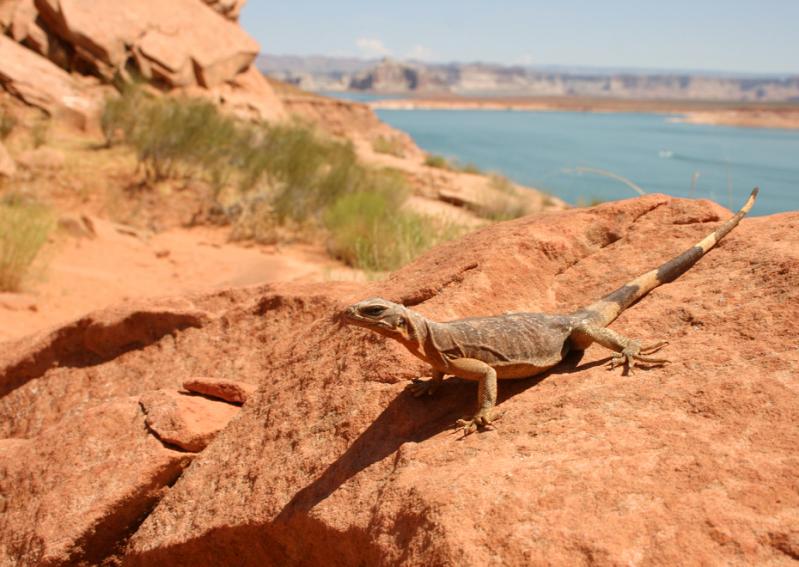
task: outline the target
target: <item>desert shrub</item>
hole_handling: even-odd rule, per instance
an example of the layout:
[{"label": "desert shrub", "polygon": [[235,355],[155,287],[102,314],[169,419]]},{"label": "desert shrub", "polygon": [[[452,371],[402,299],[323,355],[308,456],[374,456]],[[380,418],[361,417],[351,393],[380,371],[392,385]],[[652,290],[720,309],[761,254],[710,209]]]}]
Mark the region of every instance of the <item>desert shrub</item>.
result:
[{"label": "desert shrub", "polygon": [[0,113],[0,140],[5,140],[11,133],[17,125],[17,119],[12,115],[4,111]]},{"label": "desert shrub", "polygon": [[506,177],[500,174],[494,173],[489,175],[490,182],[490,186],[494,189],[500,192],[511,195],[516,193],[515,187],[512,181],[511,181]]},{"label": "desert shrub", "polygon": [[587,198],[582,196],[578,196],[576,200],[575,206],[579,208],[583,208],[596,206],[605,202],[602,198],[594,197]]},{"label": "desert shrub", "polygon": [[49,137],[50,123],[46,118],[35,122],[31,129],[31,140],[34,148],[38,148],[46,144]]},{"label": "desert shrub", "polygon": [[191,176],[204,178],[217,188],[216,199],[221,198],[223,185],[233,187],[232,200],[240,212],[234,223],[233,238],[270,242],[277,238],[277,227],[327,228],[330,253],[355,266],[376,271],[396,268],[442,238],[445,231],[431,223],[429,218],[402,211],[401,206],[408,194],[404,174],[389,169],[375,170],[361,164],[351,143],[323,137],[311,128],[300,123],[260,124],[243,123],[220,113],[213,104],[204,101],[152,96],[139,89],[129,88],[118,98],[107,101],[102,117],[102,127],[109,145],[122,141],[134,147],[149,179]]},{"label": "desert shrub", "polygon": [[358,191],[341,195],[324,214],[324,223],[329,232],[328,249],[331,254],[352,266],[369,271],[385,271],[395,269],[407,263],[437,243],[456,237],[460,234],[459,227],[444,223],[431,217],[409,211],[402,208],[408,193],[406,182],[401,172],[389,169],[365,171],[363,182]]},{"label": "desert shrub", "polygon": [[528,204],[520,198],[516,196],[502,194],[498,195],[494,194],[490,198],[487,196],[483,196],[480,201],[471,207],[474,213],[483,218],[494,221],[499,221],[510,220],[524,216],[530,212]]},{"label": "desert shrub", "polygon": [[464,173],[477,174],[483,173],[479,166],[471,162],[467,162],[469,163],[463,164],[459,163],[455,165],[455,169]]},{"label": "desert shrub", "polygon": [[417,214],[397,209],[397,205],[388,194],[377,192],[360,192],[343,196],[335,202],[326,215],[325,223],[330,231],[329,249],[332,255],[352,266],[370,271],[383,271],[396,269],[413,259],[436,242],[436,232],[429,219]]},{"label": "desert shrub", "polygon": [[54,226],[53,218],[47,209],[40,205],[19,200],[6,199],[0,202],[0,291],[18,291],[32,264]]},{"label": "desert shrub", "polygon": [[391,155],[398,157],[403,157],[404,153],[403,146],[400,140],[396,138],[384,136],[380,136],[372,142],[372,147],[375,152]]},{"label": "desert shrub", "polygon": [[433,154],[428,154],[425,159],[424,164],[428,166],[443,169],[449,169],[449,164],[447,159],[442,156]]},{"label": "desert shrub", "polygon": [[139,161],[144,167],[147,178],[151,180],[191,176],[199,172],[212,176],[220,176],[222,164],[232,156],[240,138],[236,121],[232,118],[221,114],[213,103],[201,99],[158,97],[150,95],[140,88],[128,87],[121,96],[107,101],[101,117],[101,125],[107,141],[110,145],[121,139],[135,147]]}]

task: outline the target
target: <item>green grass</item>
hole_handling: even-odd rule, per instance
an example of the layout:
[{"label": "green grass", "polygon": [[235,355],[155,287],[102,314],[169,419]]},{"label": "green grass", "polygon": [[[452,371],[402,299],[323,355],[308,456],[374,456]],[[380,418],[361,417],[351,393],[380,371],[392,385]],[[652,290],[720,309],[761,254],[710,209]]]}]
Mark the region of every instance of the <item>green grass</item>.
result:
[{"label": "green grass", "polygon": [[398,157],[403,157],[404,155],[403,145],[399,139],[385,136],[380,136],[372,142],[372,147],[375,152],[385,154],[392,155]]},{"label": "green grass", "polygon": [[32,264],[48,237],[54,226],[53,217],[44,206],[8,199],[0,202],[0,291],[19,291],[22,284]]}]

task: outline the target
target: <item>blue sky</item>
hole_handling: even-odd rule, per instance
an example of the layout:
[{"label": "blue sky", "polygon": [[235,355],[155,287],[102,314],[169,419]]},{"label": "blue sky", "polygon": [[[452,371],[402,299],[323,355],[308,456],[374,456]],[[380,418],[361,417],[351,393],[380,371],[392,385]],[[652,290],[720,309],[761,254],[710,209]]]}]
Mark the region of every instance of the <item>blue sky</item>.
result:
[{"label": "blue sky", "polygon": [[242,12],[241,25],[261,43],[263,53],[282,54],[414,58],[431,61],[478,61],[521,64],[709,70],[790,74],[799,74],[799,0],[723,1],[570,0],[493,2],[473,0],[404,0],[400,2],[358,1],[354,0],[271,2],[249,0]]}]

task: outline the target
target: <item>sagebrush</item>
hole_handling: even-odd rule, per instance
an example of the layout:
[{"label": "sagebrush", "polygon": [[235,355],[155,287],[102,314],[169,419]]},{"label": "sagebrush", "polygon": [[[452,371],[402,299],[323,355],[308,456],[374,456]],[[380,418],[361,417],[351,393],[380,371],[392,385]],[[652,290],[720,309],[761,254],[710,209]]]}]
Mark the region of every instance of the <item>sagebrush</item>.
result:
[{"label": "sagebrush", "polygon": [[309,233],[314,225],[325,228],[329,236],[328,248],[333,255],[358,268],[380,271],[399,267],[448,234],[448,230],[427,217],[402,211],[408,193],[404,176],[394,170],[369,168],[359,162],[352,143],[325,137],[307,125],[296,122],[273,124],[243,122],[222,113],[211,102],[195,99],[155,96],[138,87],[126,87],[119,97],[107,101],[102,117],[102,127],[108,144],[125,143],[133,147],[148,180],[200,178],[212,184],[219,199],[222,194],[237,201],[239,206],[226,208],[239,211],[240,226],[234,228],[234,237],[271,241],[276,233],[271,225],[305,226]]},{"label": "sagebrush", "polygon": [[54,226],[53,218],[48,209],[40,205],[16,200],[6,199],[0,202],[0,291],[19,291],[33,263],[47,239]]}]

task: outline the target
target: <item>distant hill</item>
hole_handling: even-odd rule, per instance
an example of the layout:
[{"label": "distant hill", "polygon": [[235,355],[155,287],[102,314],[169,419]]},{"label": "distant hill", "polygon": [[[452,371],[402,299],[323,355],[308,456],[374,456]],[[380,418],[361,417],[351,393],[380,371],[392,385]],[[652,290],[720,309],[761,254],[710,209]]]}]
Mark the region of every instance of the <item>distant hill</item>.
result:
[{"label": "distant hill", "polygon": [[486,63],[425,63],[417,61],[400,61],[392,59],[370,60],[316,56],[260,56],[256,66],[269,75],[311,91],[360,91],[380,93],[452,93],[464,95],[499,96],[579,96],[648,99],[718,100],[776,102],[799,101],[799,76],[786,76],[727,74],[715,72],[686,72],[674,71],[510,66]]}]

